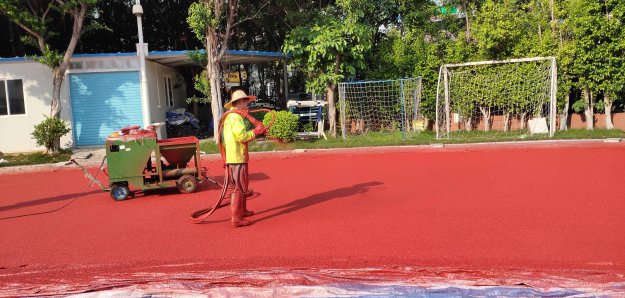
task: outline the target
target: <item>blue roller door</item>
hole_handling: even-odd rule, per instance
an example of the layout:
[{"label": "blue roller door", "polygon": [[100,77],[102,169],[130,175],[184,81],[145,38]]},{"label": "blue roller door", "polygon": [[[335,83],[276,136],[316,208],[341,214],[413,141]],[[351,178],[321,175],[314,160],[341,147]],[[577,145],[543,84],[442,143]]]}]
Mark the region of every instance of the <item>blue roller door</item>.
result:
[{"label": "blue roller door", "polygon": [[142,117],[139,72],[109,72],[105,73],[70,74],[70,92],[73,120],[73,132],[75,140],[77,146],[96,145],[103,144],[106,137],[115,131],[123,127],[142,124]]}]

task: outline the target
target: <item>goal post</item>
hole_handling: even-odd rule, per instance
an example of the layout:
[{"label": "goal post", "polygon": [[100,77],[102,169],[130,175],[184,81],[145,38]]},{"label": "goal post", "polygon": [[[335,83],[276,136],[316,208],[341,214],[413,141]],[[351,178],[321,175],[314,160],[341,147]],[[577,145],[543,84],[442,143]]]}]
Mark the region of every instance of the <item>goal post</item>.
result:
[{"label": "goal post", "polygon": [[405,139],[407,133],[421,130],[420,120],[421,116],[419,107],[421,99],[422,81],[421,77],[403,79],[349,82],[339,83],[339,100],[340,126],[343,139],[347,139],[349,135],[360,135],[374,132],[388,134],[394,133],[401,134],[401,138]]},{"label": "goal post", "polygon": [[552,137],[556,130],[556,118],[557,66],[555,57],[535,57],[495,61],[484,61],[442,65],[439,70],[436,97],[436,114],[435,129],[437,138],[462,138],[470,136],[521,135],[528,133],[545,133]]}]

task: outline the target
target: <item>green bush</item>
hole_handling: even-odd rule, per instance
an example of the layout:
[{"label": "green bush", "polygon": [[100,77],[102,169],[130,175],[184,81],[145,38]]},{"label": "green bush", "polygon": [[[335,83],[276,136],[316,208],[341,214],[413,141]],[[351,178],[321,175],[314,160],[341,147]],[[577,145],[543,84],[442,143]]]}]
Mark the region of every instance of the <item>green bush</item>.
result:
[{"label": "green bush", "polygon": [[32,134],[32,138],[36,140],[37,145],[41,146],[45,146],[46,150],[54,152],[55,147],[55,143],[57,143],[61,137],[65,135],[70,132],[69,124],[61,119],[55,117],[51,117],[44,115],[45,120],[38,124],[34,126],[34,131],[30,134]]},{"label": "green bush", "polygon": [[312,122],[310,122],[303,125],[303,128],[302,128],[304,132],[314,132],[315,130],[314,126]]},{"label": "green bush", "polygon": [[599,100],[599,101],[595,103],[595,112],[602,113],[606,112],[605,111],[605,104],[603,100]]},{"label": "green bush", "polygon": [[571,107],[574,112],[577,113],[583,113],[587,104],[587,101],[585,100],[578,100],[573,103]]},{"label": "green bush", "polygon": [[[273,125],[269,129],[268,135],[287,141],[293,141],[297,132],[298,125],[299,121],[299,117],[287,111],[280,111],[276,113],[276,119]],[[263,119],[263,124],[268,127],[273,119],[273,113],[266,113]]]}]

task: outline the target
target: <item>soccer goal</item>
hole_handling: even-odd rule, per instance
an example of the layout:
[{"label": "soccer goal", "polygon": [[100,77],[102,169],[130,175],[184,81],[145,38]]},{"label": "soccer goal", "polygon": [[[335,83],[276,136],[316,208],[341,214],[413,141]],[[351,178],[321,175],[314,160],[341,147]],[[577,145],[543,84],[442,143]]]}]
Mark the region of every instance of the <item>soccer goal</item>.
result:
[{"label": "soccer goal", "polygon": [[500,61],[486,61],[444,65],[440,67],[436,98],[436,120],[435,127],[437,138],[464,138],[472,136],[523,135],[530,133],[544,133],[553,136],[556,128],[556,112],[557,70],[556,59],[552,57],[535,57]]},{"label": "soccer goal", "polygon": [[420,76],[415,78],[377,81],[345,82],[339,84],[339,108],[341,128],[343,139],[347,139],[348,135],[364,134],[372,132],[389,133],[401,133],[401,138],[405,139],[407,133],[423,129],[419,107],[421,97],[422,81]]}]

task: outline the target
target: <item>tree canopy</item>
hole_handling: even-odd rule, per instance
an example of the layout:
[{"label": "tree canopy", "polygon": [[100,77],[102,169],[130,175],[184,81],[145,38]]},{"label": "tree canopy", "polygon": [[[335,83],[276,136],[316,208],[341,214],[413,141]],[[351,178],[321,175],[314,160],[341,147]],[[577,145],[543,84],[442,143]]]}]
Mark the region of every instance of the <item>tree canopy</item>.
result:
[{"label": "tree canopy", "polygon": [[[558,61],[559,108],[564,118],[573,105],[588,111],[597,108],[609,111],[623,109],[625,70],[623,58],[625,50],[625,2],[618,0],[447,0],[434,2],[429,0],[322,0],[307,1],[286,0],[237,1],[237,19],[229,34],[228,47],[234,49],[288,52],[294,56],[290,64],[304,75],[294,75],[291,92],[306,91],[324,92],[338,82],[347,80],[386,79],[421,76],[425,85],[421,108],[425,115],[432,117],[435,86],[440,65],[449,63],[542,56],[556,56]],[[143,0],[145,38],[151,50],[175,50],[205,48],[206,44],[187,23],[193,0]],[[88,25],[75,51],[85,53],[134,51],[136,42],[135,17],[131,14],[132,0],[93,1],[93,10],[85,16],[87,23],[99,24],[107,30],[94,30]],[[70,41],[72,20],[52,9],[47,15],[32,24],[34,32],[44,37],[50,50],[41,46],[32,35],[12,20],[25,17],[18,12],[0,14],[0,24],[9,32],[0,36],[0,55],[4,57],[43,54],[50,61],[59,60],[54,49],[61,49]],[[77,1],[28,1],[4,0],[0,3],[6,12],[11,6],[29,4],[41,17],[46,11],[48,2],[71,4]],[[218,27],[226,24],[224,19],[212,19]],[[201,15],[197,22],[209,20],[211,16]]]}]

